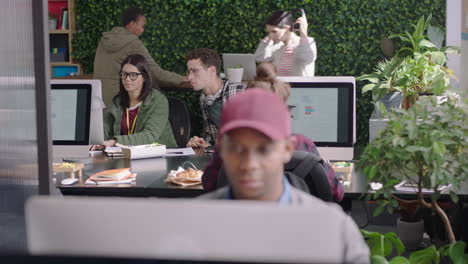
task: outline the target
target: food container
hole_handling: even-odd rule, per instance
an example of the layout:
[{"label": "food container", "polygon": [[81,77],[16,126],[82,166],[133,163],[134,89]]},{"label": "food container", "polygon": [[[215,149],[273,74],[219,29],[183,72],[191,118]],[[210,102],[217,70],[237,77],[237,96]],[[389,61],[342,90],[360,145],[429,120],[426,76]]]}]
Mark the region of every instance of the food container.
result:
[{"label": "food container", "polygon": [[115,145],[118,146],[122,149],[123,157],[126,159],[141,159],[148,158],[161,157],[165,155],[166,153],[166,147],[165,145],[155,144],[141,145],[133,146],[129,146],[118,144]]}]

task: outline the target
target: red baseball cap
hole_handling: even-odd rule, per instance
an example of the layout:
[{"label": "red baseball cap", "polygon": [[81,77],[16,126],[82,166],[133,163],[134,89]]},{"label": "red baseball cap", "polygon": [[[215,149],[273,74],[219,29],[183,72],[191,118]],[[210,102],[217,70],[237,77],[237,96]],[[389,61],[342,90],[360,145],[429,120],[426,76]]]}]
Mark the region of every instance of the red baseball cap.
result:
[{"label": "red baseball cap", "polygon": [[223,108],[222,113],[221,124],[218,136],[221,136],[225,133],[238,128],[249,128],[257,130],[273,140],[282,140],[289,137],[291,129],[289,111],[283,99],[274,93],[260,88],[250,88],[245,91],[233,97],[226,102]]}]

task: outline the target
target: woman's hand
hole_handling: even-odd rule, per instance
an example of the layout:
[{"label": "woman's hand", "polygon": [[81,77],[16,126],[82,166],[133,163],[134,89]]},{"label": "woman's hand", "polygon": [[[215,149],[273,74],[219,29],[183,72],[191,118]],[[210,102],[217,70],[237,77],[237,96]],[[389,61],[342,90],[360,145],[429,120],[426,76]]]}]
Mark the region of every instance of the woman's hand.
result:
[{"label": "woman's hand", "polygon": [[95,151],[104,150],[106,146],[104,145],[91,145],[89,149],[89,151]]},{"label": "woman's hand", "polygon": [[111,147],[115,146],[115,145],[117,141],[113,139],[108,140],[104,141],[104,146],[107,147]]},{"label": "woman's hand", "polygon": [[307,19],[305,15],[304,15],[300,17],[295,21],[295,23],[299,23],[300,26],[298,31],[299,31],[301,37],[308,37],[307,28],[308,30],[308,24]]}]

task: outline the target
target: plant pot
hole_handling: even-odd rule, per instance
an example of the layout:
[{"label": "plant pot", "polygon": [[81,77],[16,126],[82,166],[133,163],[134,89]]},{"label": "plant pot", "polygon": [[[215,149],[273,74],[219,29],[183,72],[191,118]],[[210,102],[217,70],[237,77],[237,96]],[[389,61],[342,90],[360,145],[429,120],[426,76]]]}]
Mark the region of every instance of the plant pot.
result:
[{"label": "plant pot", "polygon": [[421,244],[423,239],[424,229],[424,221],[422,220],[415,222],[408,222],[402,221],[400,217],[397,221],[397,234],[407,249],[411,250],[419,248]]},{"label": "plant pot", "polygon": [[243,68],[228,68],[227,71],[227,75],[228,79],[232,82],[240,82],[242,81],[243,73]]},{"label": "plant pot", "polygon": [[[403,97],[402,93],[398,92],[394,92],[385,95],[378,101],[384,105],[386,109],[396,109],[401,108]],[[376,106],[373,111],[372,116],[374,118],[381,118],[382,116],[380,109],[376,108],[378,107]]]},{"label": "plant pot", "polygon": [[49,18],[48,23],[49,30],[53,30],[57,29],[57,20],[55,19],[50,19]]}]

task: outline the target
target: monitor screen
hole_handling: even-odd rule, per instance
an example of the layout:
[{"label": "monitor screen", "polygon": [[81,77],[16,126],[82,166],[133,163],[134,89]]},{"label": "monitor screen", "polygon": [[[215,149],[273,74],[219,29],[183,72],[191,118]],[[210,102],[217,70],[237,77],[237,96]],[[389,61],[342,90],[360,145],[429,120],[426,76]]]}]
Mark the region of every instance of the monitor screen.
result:
[{"label": "monitor screen", "polygon": [[292,88],[287,103],[291,113],[291,118],[292,132],[302,134],[314,140],[317,146],[332,146],[351,147],[353,143],[353,83],[343,83],[339,84],[335,83],[317,82],[289,82]]},{"label": "monitor screen", "polygon": [[91,84],[51,84],[51,115],[52,137],[54,145],[87,145],[89,141],[90,115],[91,113],[91,100],[92,88]]}]

